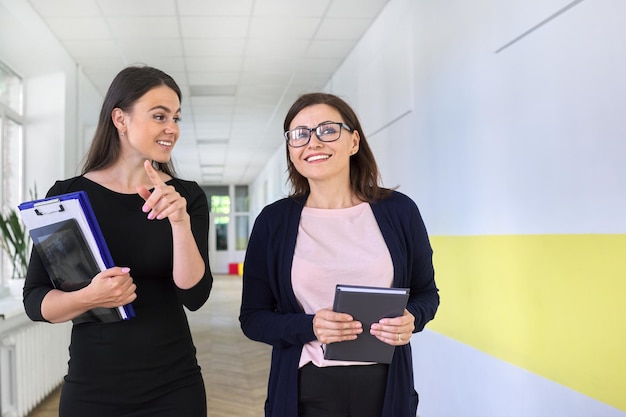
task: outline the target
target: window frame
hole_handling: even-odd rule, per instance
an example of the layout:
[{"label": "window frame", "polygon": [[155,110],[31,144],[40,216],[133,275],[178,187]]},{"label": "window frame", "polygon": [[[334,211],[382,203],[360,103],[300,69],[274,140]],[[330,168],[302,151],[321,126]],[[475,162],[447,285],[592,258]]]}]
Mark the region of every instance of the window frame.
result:
[{"label": "window frame", "polygon": [[[23,114],[24,100],[24,82],[23,78],[0,60],[0,89],[9,84],[3,79],[6,74],[12,79],[14,91],[5,90],[0,90],[0,171],[2,178],[0,185],[0,209],[5,213],[11,209],[17,210],[17,205],[23,200],[25,183],[25,118]],[[7,286],[11,277],[11,269],[10,260],[3,250],[0,259],[0,285]],[[18,95],[12,100],[8,100],[7,91],[11,94]],[[16,127],[17,134],[11,131],[13,123]]]}]

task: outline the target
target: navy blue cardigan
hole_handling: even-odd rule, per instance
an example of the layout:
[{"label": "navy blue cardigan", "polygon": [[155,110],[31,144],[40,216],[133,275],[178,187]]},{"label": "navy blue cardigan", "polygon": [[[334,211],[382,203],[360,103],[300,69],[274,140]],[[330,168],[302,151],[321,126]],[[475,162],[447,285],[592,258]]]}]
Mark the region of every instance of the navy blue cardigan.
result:
[{"label": "navy blue cardigan", "polygon": [[[250,339],[273,345],[271,366],[265,412],[266,417],[297,417],[298,395],[298,365],[303,345],[315,339],[312,323],[313,315],[306,314],[297,301],[291,285],[291,270],[301,213],[304,206],[305,198],[284,198],[265,207],[256,219],[249,242],[244,263],[242,304],[239,318],[243,332]],[[394,287],[410,287],[410,296],[407,308],[415,317],[415,332],[422,331],[427,322],[433,319],[439,304],[438,290],[435,283],[432,261],[432,251],[423,221],[416,205],[410,198],[398,192],[393,192],[390,197],[370,205],[390,252],[394,268]],[[396,348],[389,370],[383,413],[382,417],[415,417],[418,400],[414,387],[412,359],[410,344]]]}]

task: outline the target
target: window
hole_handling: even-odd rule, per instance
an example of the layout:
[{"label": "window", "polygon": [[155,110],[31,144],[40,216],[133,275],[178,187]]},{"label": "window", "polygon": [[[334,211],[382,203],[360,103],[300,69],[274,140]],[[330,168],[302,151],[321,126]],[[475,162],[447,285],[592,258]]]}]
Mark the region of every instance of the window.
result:
[{"label": "window", "polygon": [[23,91],[23,84],[21,78],[0,61],[0,105],[10,109],[20,116],[22,115]]},{"label": "window", "polygon": [[[0,208],[4,213],[11,209],[15,209],[23,197],[22,192],[24,184],[24,155],[23,132],[23,84],[21,78],[0,61],[0,171],[2,178],[0,185]],[[3,250],[2,258],[1,279],[3,284],[12,274],[11,263]]]},{"label": "window", "polygon": [[249,203],[248,186],[244,185],[235,186],[235,211],[234,215],[235,227],[235,249],[241,251],[246,250],[248,242],[249,232]]},{"label": "window", "polygon": [[[216,249],[219,251],[223,251],[228,250],[228,226],[230,219],[229,215],[230,213],[230,197],[227,195],[213,195],[210,199],[210,211],[218,215],[214,219],[214,226],[216,229]],[[220,216],[220,214],[224,214],[224,216]]]},{"label": "window", "polygon": [[209,202],[212,219],[212,223],[210,227],[215,230],[215,242],[210,242],[215,244],[215,251],[245,251],[247,247],[249,234],[249,197],[247,185],[228,186],[206,186],[202,187],[206,195]]},{"label": "window", "polygon": [[0,127],[3,131],[1,143],[2,143],[2,199],[3,207],[9,207],[13,208],[21,202],[17,200],[21,197],[20,193],[22,178],[22,125],[8,117],[0,114]]}]

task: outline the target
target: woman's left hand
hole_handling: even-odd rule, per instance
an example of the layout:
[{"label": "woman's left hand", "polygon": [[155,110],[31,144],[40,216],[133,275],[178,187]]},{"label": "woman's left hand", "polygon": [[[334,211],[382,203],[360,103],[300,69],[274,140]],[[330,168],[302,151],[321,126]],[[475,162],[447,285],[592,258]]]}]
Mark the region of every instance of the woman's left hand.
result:
[{"label": "woman's left hand", "polygon": [[174,187],[166,184],[160,177],[158,173],[152,166],[150,161],[146,160],[144,163],[144,167],[154,187],[152,192],[143,186],[137,187],[137,193],[146,201],[141,210],[145,213],[148,213],[148,219],[156,219],[160,220],[168,217],[171,223],[175,223],[187,220],[189,216],[186,210],[186,199],[177,192]]},{"label": "woman's left hand", "polygon": [[383,342],[395,346],[409,344],[415,325],[414,326],[415,318],[406,308],[403,315],[399,317],[382,319],[377,323],[373,323],[369,332]]}]

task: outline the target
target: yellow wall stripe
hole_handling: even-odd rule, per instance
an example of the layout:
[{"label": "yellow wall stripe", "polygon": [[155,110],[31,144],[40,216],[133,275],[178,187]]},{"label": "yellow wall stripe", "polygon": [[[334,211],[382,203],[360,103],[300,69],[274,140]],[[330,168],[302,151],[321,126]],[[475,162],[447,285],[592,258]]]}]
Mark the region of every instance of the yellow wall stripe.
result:
[{"label": "yellow wall stripe", "polygon": [[515,235],[493,236],[432,236],[437,284],[440,289],[441,305],[435,319],[428,327],[433,330],[615,407],[626,411],[626,303],[626,234],[613,235]]}]

